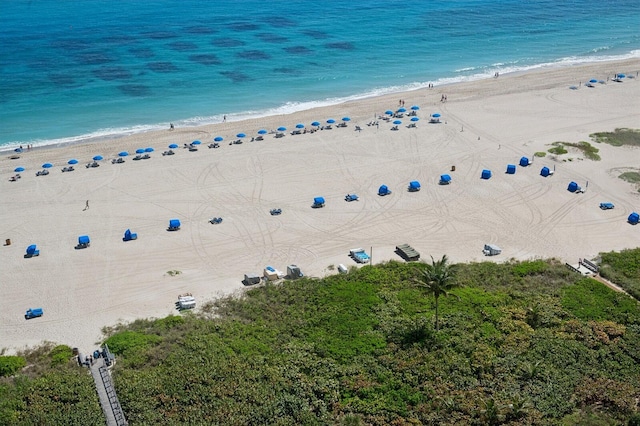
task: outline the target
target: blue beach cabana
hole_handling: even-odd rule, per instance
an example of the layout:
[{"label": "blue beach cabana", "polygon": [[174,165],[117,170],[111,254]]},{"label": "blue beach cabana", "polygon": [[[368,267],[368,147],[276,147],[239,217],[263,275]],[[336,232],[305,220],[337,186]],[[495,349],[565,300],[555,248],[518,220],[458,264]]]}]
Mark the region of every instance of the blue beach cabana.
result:
[{"label": "blue beach cabana", "polygon": [[420,190],[421,189],[421,185],[419,181],[414,181],[416,180],[409,182],[408,191],[411,192],[416,192]]},{"label": "blue beach cabana", "polygon": [[391,194],[391,192],[387,186],[388,185],[381,185],[379,188],[378,195],[381,196],[385,196]]},{"label": "blue beach cabana", "polygon": [[31,244],[33,245],[28,246],[26,250],[26,254],[23,256],[26,258],[30,258],[35,256],[39,256],[39,250],[37,250],[37,248],[35,244]]},{"label": "blue beach cabana", "polygon": [[137,238],[137,233],[133,233],[129,230],[131,229],[127,229],[124,234],[123,241],[127,241],[136,240]]},{"label": "blue beach cabana", "polygon": [[484,169],[481,173],[481,179],[489,180],[492,176],[492,172],[490,170],[486,169]]},{"label": "blue beach cabana", "polygon": [[507,165],[506,173],[509,174],[515,174],[516,172],[516,166],[512,164],[508,164],[510,165]]},{"label": "blue beach cabana", "polygon": [[76,247],[76,249],[81,249],[86,248],[90,246],[90,239],[88,235],[83,235],[78,237],[78,244]]},{"label": "blue beach cabana", "polygon": [[451,183],[451,176],[447,174],[442,174],[444,175],[441,175],[439,183],[441,185],[447,185]]},{"label": "blue beach cabana", "polygon": [[640,215],[636,212],[634,212],[630,214],[628,218],[628,223],[632,224],[633,225],[637,225],[640,221]]},{"label": "blue beach cabana", "polygon": [[540,175],[544,177],[548,177],[548,176],[552,175],[551,170],[547,167],[546,166],[542,168],[540,172]]},{"label": "blue beach cabana", "polygon": [[567,189],[569,192],[575,193],[575,192],[580,190],[581,189],[579,185],[576,182],[572,181],[571,181],[568,186]]},{"label": "blue beach cabana", "polygon": [[526,157],[521,157],[520,162],[519,160],[519,165],[522,167],[526,167],[530,165],[530,162],[528,158]]},{"label": "blue beach cabana", "polygon": [[179,219],[170,219],[169,223],[169,227],[166,229],[169,231],[175,231],[180,229],[181,224]]},{"label": "blue beach cabana", "polygon": [[312,207],[313,208],[319,208],[324,207],[325,203],[325,199],[322,197],[315,197],[314,200]]}]

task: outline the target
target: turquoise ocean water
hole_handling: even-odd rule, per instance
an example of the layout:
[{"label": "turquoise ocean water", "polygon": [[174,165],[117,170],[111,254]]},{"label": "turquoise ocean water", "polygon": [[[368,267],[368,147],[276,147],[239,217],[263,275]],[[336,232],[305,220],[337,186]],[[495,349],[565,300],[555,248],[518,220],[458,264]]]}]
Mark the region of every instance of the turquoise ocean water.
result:
[{"label": "turquoise ocean water", "polygon": [[230,1],[108,0],[3,0],[1,21],[4,35],[0,38],[0,149],[28,143],[44,145],[167,127],[170,121],[180,126],[219,122],[225,113],[230,120],[284,113],[361,97],[441,83],[489,77],[495,73],[602,60],[640,57],[640,9],[636,0],[429,0],[425,1],[245,0]]}]

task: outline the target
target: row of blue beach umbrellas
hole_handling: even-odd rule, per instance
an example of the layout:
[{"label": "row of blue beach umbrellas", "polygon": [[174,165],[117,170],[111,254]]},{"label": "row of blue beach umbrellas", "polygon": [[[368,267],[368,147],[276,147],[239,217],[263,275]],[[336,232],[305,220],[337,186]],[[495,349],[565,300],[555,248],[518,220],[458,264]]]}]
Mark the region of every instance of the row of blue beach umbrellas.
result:
[{"label": "row of blue beach umbrellas", "polygon": [[[138,154],[154,152],[153,147],[149,147],[145,148],[140,148],[135,151]],[[130,154],[126,151],[118,152],[118,157],[125,157]],[[93,161],[100,161],[104,159],[104,157],[100,155],[93,156]],[[78,163],[78,159],[70,159],[67,163],[71,165],[74,165]],[[21,172],[25,171],[25,167],[16,167],[13,172]],[[302,129],[306,127],[303,123],[299,123],[294,126],[298,129]],[[220,136],[216,136],[214,139],[215,142],[221,142],[225,139]],[[46,169],[54,166],[50,163],[45,163],[41,166]],[[283,132],[287,130],[287,128],[283,126],[277,128],[277,132]],[[263,135],[268,133],[266,129],[261,129],[256,133]],[[246,138],[246,133],[238,133],[235,137],[242,138]],[[315,127],[321,126],[321,122],[315,121],[310,124]],[[175,149],[179,147],[178,144],[173,143],[168,146],[171,149]],[[332,124],[336,123],[336,119],[328,119],[326,124]],[[347,116],[342,118],[343,123],[352,120]],[[191,143],[193,145],[200,145],[202,141],[196,140]],[[402,124],[401,120],[396,120],[392,123],[396,125]],[[412,117],[411,121],[415,122],[419,121],[419,117]],[[412,106],[411,109],[415,111],[421,109],[417,106]],[[397,112],[406,112],[406,109],[401,108]],[[389,110],[384,113],[387,114],[393,114],[393,111]],[[441,114],[432,114],[433,117],[439,117]]]}]

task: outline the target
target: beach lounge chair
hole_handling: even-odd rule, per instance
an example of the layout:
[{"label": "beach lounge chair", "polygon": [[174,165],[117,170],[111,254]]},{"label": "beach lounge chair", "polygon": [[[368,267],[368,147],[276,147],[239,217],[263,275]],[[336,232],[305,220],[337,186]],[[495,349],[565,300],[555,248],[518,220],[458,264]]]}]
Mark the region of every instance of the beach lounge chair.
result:
[{"label": "beach lounge chair", "polygon": [[169,222],[169,227],[166,229],[169,231],[176,231],[180,229],[181,224],[179,219],[171,219]]},{"label": "beach lounge chair", "polygon": [[134,161],[141,160],[142,158],[142,156],[140,155],[136,155],[133,159]]},{"label": "beach lounge chair", "polygon": [[256,137],[255,140],[258,141],[263,141],[264,139],[262,135],[260,135]]},{"label": "beach lounge chair", "polygon": [[140,158],[145,159],[149,159],[151,158],[149,154],[147,154],[149,153],[145,154]]},{"label": "beach lounge chair", "polygon": [[281,132],[279,132],[275,134],[275,138],[281,138],[285,136],[285,134]]},{"label": "beach lounge chair", "polygon": [[355,126],[355,131],[359,131],[358,132],[362,131],[362,128],[359,126]]},{"label": "beach lounge chair", "polygon": [[198,148],[194,145],[189,145],[188,149],[191,153],[192,152],[198,151]]},{"label": "beach lounge chair", "polygon": [[26,255],[25,253],[24,258],[29,258],[37,256],[39,256],[39,250],[37,250],[37,248],[35,244],[28,246],[26,250]]},{"label": "beach lounge chair", "polygon": [[399,128],[396,124],[396,126],[394,126],[390,129],[393,131],[395,131],[399,130]]},{"label": "beach lounge chair", "polygon": [[271,209],[270,212],[271,215],[280,215],[282,213],[282,209],[278,208],[273,208],[275,209]]},{"label": "beach lounge chair", "polygon": [[407,128],[415,128],[417,127],[416,123],[413,122],[409,124],[408,123]]},{"label": "beach lounge chair", "polygon": [[223,219],[220,217],[215,217],[213,218],[212,218],[208,221],[212,224],[218,224],[222,223]]},{"label": "beach lounge chair", "polygon": [[126,241],[136,240],[137,238],[137,233],[133,233],[129,230],[131,229],[127,229],[124,234],[123,241],[128,242]]},{"label": "beach lounge chair", "polygon": [[90,245],[90,240],[88,235],[78,236],[78,244],[74,247],[77,249],[81,249],[88,248]]},{"label": "beach lounge chair", "polygon": [[314,204],[313,202],[312,208],[320,208],[324,207],[325,203],[325,199],[322,197],[315,197],[314,200]]},{"label": "beach lounge chair", "polygon": [[359,197],[355,194],[347,194],[345,197],[345,201],[350,202],[354,201],[358,201]]},{"label": "beach lounge chair", "polygon": [[170,149],[171,150],[165,151],[161,154],[164,156],[169,155],[174,155],[175,153],[174,151]]}]

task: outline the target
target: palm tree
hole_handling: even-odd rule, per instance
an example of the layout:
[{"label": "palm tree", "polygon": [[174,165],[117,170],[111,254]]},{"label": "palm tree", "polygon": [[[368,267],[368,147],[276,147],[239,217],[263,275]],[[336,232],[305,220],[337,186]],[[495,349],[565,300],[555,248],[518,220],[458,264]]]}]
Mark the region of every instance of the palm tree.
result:
[{"label": "palm tree", "polygon": [[435,300],[435,320],[436,330],[439,330],[438,303],[440,296],[447,296],[450,290],[459,286],[453,280],[453,273],[452,268],[446,255],[444,255],[441,260],[435,261],[431,255],[432,264],[423,263],[422,267],[418,270],[418,276],[414,278],[414,283],[428,293],[434,296]]}]

